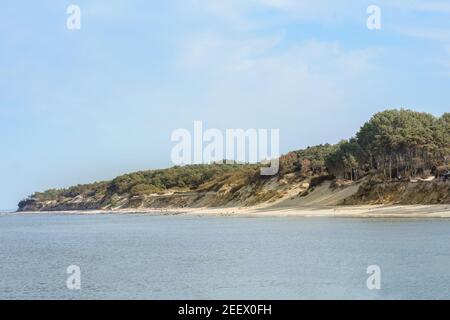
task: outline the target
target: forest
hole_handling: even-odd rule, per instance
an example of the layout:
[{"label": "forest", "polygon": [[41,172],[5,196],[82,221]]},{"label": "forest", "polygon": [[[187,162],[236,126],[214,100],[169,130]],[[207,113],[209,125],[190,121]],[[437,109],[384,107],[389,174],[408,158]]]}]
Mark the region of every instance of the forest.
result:
[{"label": "forest", "polygon": [[438,176],[448,170],[450,151],[450,113],[446,113],[438,118],[430,114],[401,109],[402,110],[388,110],[376,114],[360,128],[355,137],[340,142],[337,146],[337,150],[326,157],[325,165],[329,173],[341,178],[355,180],[370,172],[376,172],[391,180],[404,180],[412,177],[434,175]]}]

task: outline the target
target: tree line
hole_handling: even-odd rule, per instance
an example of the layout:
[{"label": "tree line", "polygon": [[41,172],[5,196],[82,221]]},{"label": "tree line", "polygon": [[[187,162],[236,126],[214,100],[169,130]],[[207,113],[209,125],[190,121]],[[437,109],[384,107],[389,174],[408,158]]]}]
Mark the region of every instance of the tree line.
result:
[{"label": "tree line", "polygon": [[326,156],[325,165],[330,173],[339,178],[355,180],[371,171],[379,173],[390,179],[401,179],[432,174],[436,175],[448,169],[450,154],[450,113],[445,113],[440,117],[436,117],[428,113],[415,112],[411,110],[400,109],[402,110],[389,110],[377,113],[359,129],[355,137],[340,142],[335,151]]}]

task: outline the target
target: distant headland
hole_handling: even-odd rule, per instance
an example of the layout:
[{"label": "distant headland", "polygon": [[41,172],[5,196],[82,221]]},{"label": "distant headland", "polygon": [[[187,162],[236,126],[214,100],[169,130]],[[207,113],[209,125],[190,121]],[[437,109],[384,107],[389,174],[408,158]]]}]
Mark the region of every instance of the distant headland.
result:
[{"label": "distant headland", "polygon": [[260,175],[261,164],[220,163],[178,166],[166,169],[142,171],[119,176],[112,180],[74,186],[66,189],[51,189],[44,192],[37,192],[18,203],[18,211],[43,211],[100,210],[129,212],[139,210],[147,211],[152,210],[190,211],[200,209],[214,209],[226,212],[226,208],[241,208],[243,212],[260,208],[277,210],[315,207],[377,205],[411,205],[450,204],[450,112],[438,117],[429,114],[403,109],[379,112],[363,125],[353,138],[334,144],[324,144],[290,152],[280,157],[278,174],[271,176]]}]

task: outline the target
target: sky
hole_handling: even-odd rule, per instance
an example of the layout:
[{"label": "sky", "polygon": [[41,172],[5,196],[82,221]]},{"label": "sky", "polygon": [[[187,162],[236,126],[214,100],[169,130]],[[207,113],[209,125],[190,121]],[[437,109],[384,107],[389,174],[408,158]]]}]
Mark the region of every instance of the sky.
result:
[{"label": "sky", "polygon": [[[35,0],[0,0],[0,209],[14,209],[19,201],[34,192],[109,179],[127,172],[171,166],[171,133],[178,128],[192,129],[194,120],[202,120],[205,128],[276,128],[280,130],[280,149],[282,153],[325,142],[334,143],[352,136],[374,112],[402,107],[439,115],[450,110],[450,1],[382,0],[378,1],[350,0],[169,0],[163,1],[133,0]],[[366,25],[368,6],[375,4],[381,9],[381,30],[369,30]],[[72,31],[67,28],[67,6],[78,5],[81,11],[81,29]]]}]

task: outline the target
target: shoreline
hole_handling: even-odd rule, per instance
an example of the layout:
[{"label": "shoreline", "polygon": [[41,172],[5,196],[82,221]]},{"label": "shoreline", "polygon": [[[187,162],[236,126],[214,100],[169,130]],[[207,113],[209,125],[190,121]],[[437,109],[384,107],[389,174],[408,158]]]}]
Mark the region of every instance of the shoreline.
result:
[{"label": "shoreline", "polygon": [[257,217],[327,217],[358,218],[450,218],[450,204],[438,204],[434,205],[366,205],[344,206],[313,206],[291,207],[268,206],[252,207],[200,208],[140,208],[109,210],[78,210],[56,211],[31,211],[15,212],[15,214],[35,214],[39,213],[54,214],[71,214],[84,215],[107,214],[145,214],[158,216],[163,215],[204,216]]}]

